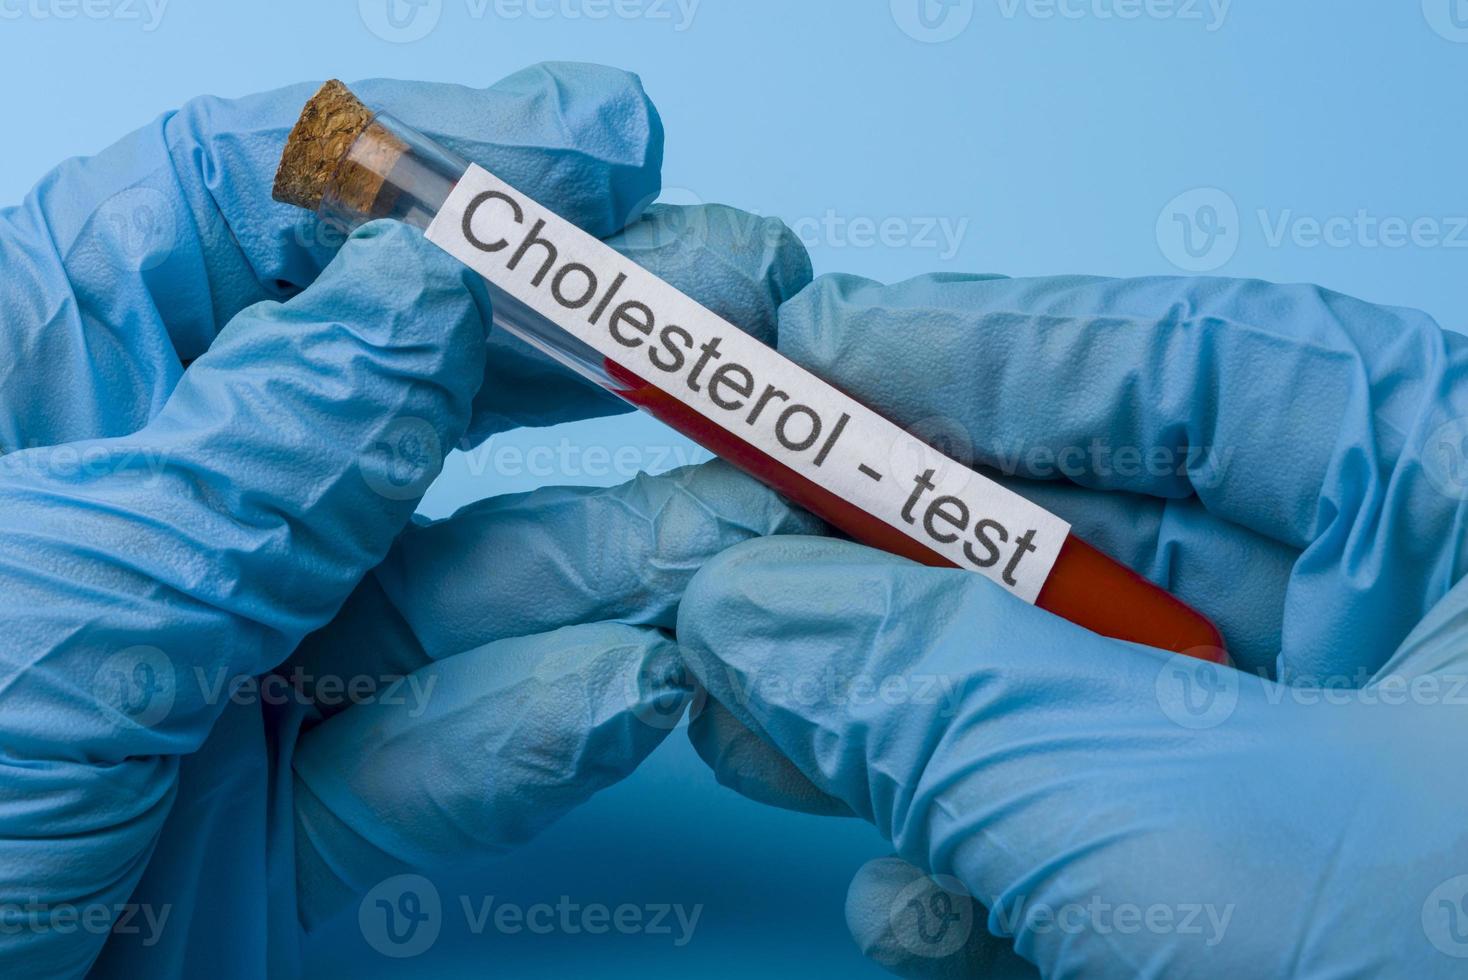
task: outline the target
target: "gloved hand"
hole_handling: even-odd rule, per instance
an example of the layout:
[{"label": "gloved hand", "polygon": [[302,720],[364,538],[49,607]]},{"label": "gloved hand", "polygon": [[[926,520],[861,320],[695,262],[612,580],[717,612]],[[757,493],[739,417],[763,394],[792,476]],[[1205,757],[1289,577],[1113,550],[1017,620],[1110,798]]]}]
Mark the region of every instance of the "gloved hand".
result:
[{"label": "gloved hand", "polygon": [[[350,807],[368,810],[380,788],[349,780],[391,748],[341,739],[358,709],[388,718],[386,692],[313,731],[315,706],[248,681],[279,666],[306,635],[328,623],[403,528],[448,449],[517,423],[546,423],[619,409],[620,404],[513,341],[491,334],[486,360],[487,301],[476,278],[403,226],[373,223],[342,243],[268,195],[276,159],[311,85],[235,101],[200,98],[95,157],[61,165],[18,207],[0,213],[4,381],[0,389],[0,661],[0,924],[0,974],[55,977],[83,973],[125,914],[96,968],[99,973],[170,975],[288,973],[297,947],[298,852],[304,909],[314,909],[351,847],[325,830],[333,822],[374,839]],[[615,234],[657,193],[662,127],[635,78],[596,66],[550,65],[524,71],[487,90],[391,82],[364,82],[356,91],[507,178],[596,235]],[[712,207],[690,225],[688,212],[656,208],[617,241],[714,307],[768,332],[776,305],[808,281],[808,264],[789,236]],[[442,701],[408,723],[447,732],[470,717],[466,704],[524,695],[505,676],[541,682],[562,707],[572,698],[561,679],[579,669],[649,667],[646,699],[685,696],[659,670],[667,645],[652,631],[593,625],[448,661]],[[488,767],[495,784],[453,782],[446,758],[431,772],[418,754],[413,768],[427,783],[522,806],[481,841],[516,841],[642,756],[651,740],[615,737],[627,724],[593,684],[580,715],[560,719],[585,739],[554,741],[566,784],[542,788],[524,766]],[[440,656],[520,633],[498,619],[516,586],[507,571],[544,572],[544,556],[522,536],[523,552],[494,554],[494,578],[465,583],[456,614],[480,627]],[[412,600],[363,592],[342,614],[352,678],[424,653],[366,624],[415,618]],[[546,600],[545,631],[612,604],[658,606],[658,598],[624,577],[608,583],[565,580],[563,601]],[[705,510],[724,542],[793,519],[731,482],[729,503]],[[625,497],[571,494],[539,528],[547,546],[576,527],[578,505],[625,509],[629,544],[660,511],[652,502],[639,518]],[[534,717],[528,710],[444,737],[509,742]],[[469,546],[448,533],[404,539],[415,554]],[[635,715],[644,697],[632,691],[618,707]],[[344,783],[313,779],[313,760]]]},{"label": "gloved hand", "polygon": [[1022,491],[1073,522],[1079,533],[1217,620],[1240,671],[1108,641],[1030,606],[966,571],[928,569],[836,539],[771,538],[735,546],[696,575],[678,613],[678,642],[724,719],[699,746],[724,781],[761,799],[864,816],[889,837],[901,857],[941,877],[946,893],[892,860],[866,868],[850,892],[847,912],[861,944],[896,972],[913,976],[979,975],[980,966],[1016,967],[977,923],[966,937],[964,891],[988,908],[987,928],[1048,976],[1457,975],[1468,952],[1468,844],[1459,828],[1468,793],[1447,760],[1468,734],[1468,585],[1464,585],[1468,344],[1417,312],[1380,308],[1319,289],[1209,280],[982,280],[943,276],[886,287],[850,278],[822,278],[780,311],[780,349],[903,424],[972,436],[975,460],[1026,477],[1052,476],[1071,446],[1069,482],[1028,483]]}]

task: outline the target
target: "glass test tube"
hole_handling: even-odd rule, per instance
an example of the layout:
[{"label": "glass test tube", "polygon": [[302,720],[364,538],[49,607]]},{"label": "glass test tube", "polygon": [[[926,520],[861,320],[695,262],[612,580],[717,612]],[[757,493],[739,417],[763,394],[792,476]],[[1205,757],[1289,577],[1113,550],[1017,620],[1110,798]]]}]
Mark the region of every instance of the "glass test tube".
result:
[{"label": "glass test tube", "polygon": [[[275,187],[275,198],[311,209],[332,225],[348,231],[373,219],[395,219],[426,230],[470,163],[386,114],[366,108],[341,82],[332,81],[308,103],[285,151]],[[932,566],[955,567],[948,559],[802,475],[702,415],[646,379],[603,356],[488,280],[494,324],[702,445],[858,541]],[[1222,637],[1209,620],[1164,590],[1070,534],[1035,604],[1099,634],[1219,662],[1227,662]]]}]

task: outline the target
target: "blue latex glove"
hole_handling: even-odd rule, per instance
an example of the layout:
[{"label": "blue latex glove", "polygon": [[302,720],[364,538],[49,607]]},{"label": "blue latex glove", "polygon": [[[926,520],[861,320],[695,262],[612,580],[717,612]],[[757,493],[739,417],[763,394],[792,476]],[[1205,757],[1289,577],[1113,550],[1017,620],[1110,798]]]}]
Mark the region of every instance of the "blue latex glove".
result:
[{"label": "blue latex glove", "polygon": [[[972,434],[976,461],[998,467],[1018,449],[1108,446],[1168,450],[1176,462],[1202,446],[1215,462],[1164,472],[1113,464],[1022,490],[1074,523],[1076,531],[1210,615],[1221,625],[1242,672],[1113,642],[1045,613],[962,571],[928,569],[846,542],[809,538],[764,539],[737,546],[697,574],[680,609],[677,632],[689,661],[744,751],[723,754],[714,740],[700,747],[728,784],[777,803],[791,770],[817,795],[874,822],[903,856],[988,908],[988,928],[1048,976],[1459,975],[1468,952],[1468,842],[1459,826],[1468,793],[1445,760],[1468,735],[1468,586],[1458,584],[1465,569],[1468,344],[1419,313],[1376,307],[1314,288],[1206,280],[987,280],[936,276],[888,287],[848,278],[822,279],[781,310],[780,349],[899,421]],[[847,913],[862,945],[900,974],[959,975],[986,963],[1012,968],[975,927],[965,943],[960,905],[895,861],[866,868],[852,889]],[[780,751],[788,770],[760,762],[758,744]]]},{"label": "blue latex glove", "polygon": [[[366,573],[386,556],[448,448],[520,422],[544,423],[619,409],[619,404],[514,342],[492,334],[486,361],[487,302],[476,279],[408,229],[378,222],[341,244],[300,213],[269,201],[270,180],[287,132],[314,85],[233,101],[200,98],[95,157],[61,165],[19,207],[0,212],[1,339],[0,458],[0,730],[0,972],[7,976],[76,976],[97,958],[120,904],[143,906],[108,944],[96,971],[121,975],[257,975],[290,971],[297,946],[297,824],[317,830],[349,805],[335,788],[309,785],[298,817],[293,754],[344,768],[351,762],[308,729],[318,714],[312,705],[230,695],[233,683],[279,666],[307,634],[330,622]],[[550,65],[524,71],[487,90],[391,82],[363,82],[356,90],[604,237],[635,218],[658,189],[661,124],[634,77],[594,66]],[[630,253],[673,268],[703,301],[770,332],[775,305],[808,281],[808,264],[789,238],[771,235],[710,263],[715,233],[689,236],[686,214],[660,208],[618,240]],[[580,662],[659,663],[665,645],[647,631],[589,626],[562,641],[528,639],[514,650],[512,672],[555,649]],[[485,838],[514,841],[591,789],[515,787],[525,773],[506,770],[489,798],[519,802],[514,828]],[[568,782],[634,765],[648,741],[595,738],[617,720],[587,711],[581,756],[565,759]],[[358,674],[406,656],[396,637],[359,627]],[[490,698],[503,682],[473,667],[498,651],[459,662],[452,698]],[[735,536],[785,521],[761,495],[746,518],[735,488],[728,526]],[[496,619],[491,582],[460,597],[490,623]],[[314,908],[326,864],[307,862],[301,908]],[[369,599],[349,607],[343,617],[394,616]],[[568,580],[567,611],[597,584]],[[478,739],[509,739],[516,720],[477,732]],[[340,855],[323,832],[302,854]],[[647,684],[653,703],[673,689],[656,677]],[[458,649],[516,632],[494,629]],[[543,629],[580,621],[553,615]]]},{"label": "blue latex glove", "polygon": [[[526,840],[593,793],[627,776],[677,725],[699,695],[669,635],[679,599],[696,570],[713,556],[755,535],[819,533],[821,524],[720,461],[604,490],[553,488],[480,502],[445,521],[409,530],[333,626],[312,638],[293,659],[313,678],[362,674],[407,675],[409,688],[432,696],[321,710],[328,720],[303,734],[295,760],[301,919],[312,927],[389,878],[422,869],[466,869]],[[526,556],[506,564],[504,554]]]}]

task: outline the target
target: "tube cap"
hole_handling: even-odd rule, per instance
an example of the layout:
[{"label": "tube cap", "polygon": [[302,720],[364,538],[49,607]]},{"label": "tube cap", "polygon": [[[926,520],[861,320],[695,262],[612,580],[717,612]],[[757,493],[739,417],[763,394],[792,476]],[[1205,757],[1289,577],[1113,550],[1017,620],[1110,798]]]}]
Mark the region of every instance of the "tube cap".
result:
[{"label": "tube cap", "polygon": [[287,140],[275,178],[272,195],[275,200],[314,211],[318,209],[343,159],[353,144],[373,120],[374,114],[339,80],[331,79],[305,105]]}]

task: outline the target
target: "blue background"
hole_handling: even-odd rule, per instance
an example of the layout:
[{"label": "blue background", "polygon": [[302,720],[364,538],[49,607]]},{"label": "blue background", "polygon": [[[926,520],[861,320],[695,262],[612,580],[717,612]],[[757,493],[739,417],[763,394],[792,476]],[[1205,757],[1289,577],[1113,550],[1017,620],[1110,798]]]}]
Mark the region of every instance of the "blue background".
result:
[{"label": "blue background", "polygon": [[[0,200],[14,202],[61,157],[91,152],[196,93],[239,95],[303,79],[384,75],[483,84],[538,59],[598,60],[640,72],[667,125],[666,200],[726,202],[787,219],[808,240],[818,272],[844,270],[890,281],[933,269],[1010,273],[1165,274],[1198,270],[1320,284],[1381,302],[1425,308],[1454,330],[1468,326],[1468,145],[1461,107],[1468,68],[1468,2],[1460,0],[1246,2],[1154,0],[951,0],[936,43],[915,18],[916,0],[700,0],[688,21],[674,0],[621,0],[624,17],[606,0],[428,0],[403,41],[383,26],[384,0],[167,1],[157,19],[140,0],[0,0],[0,85],[6,93]],[[517,976],[640,976],[659,973],[879,976],[845,937],[841,906],[850,873],[884,847],[869,827],[763,810],[717,787],[678,734],[634,777],[501,864],[493,880],[439,881],[446,910],[442,937],[411,965],[416,971]],[[641,417],[510,435],[452,462],[423,507],[436,516],[482,496],[553,482],[620,483],[628,460],[656,469],[698,456],[688,444]],[[514,902],[680,903],[705,906],[692,942],[679,950],[667,936],[470,935],[458,896]],[[349,919],[315,938],[310,961],[323,972],[393,976],[404,964],[379,957]],[[1418,226],[1401,247],[1386,247],[1370,221]],[[620,471],[575,454],[631,446]],[[527,462],[512,451],[562,444],[571,451]],[[889,227],[886,243],[864,238],[861,222]],[[1314,222],[1334,229],[1333,242],[1312,245]],[[932,224],[958,234],[956,246],[922,231]]]}]

